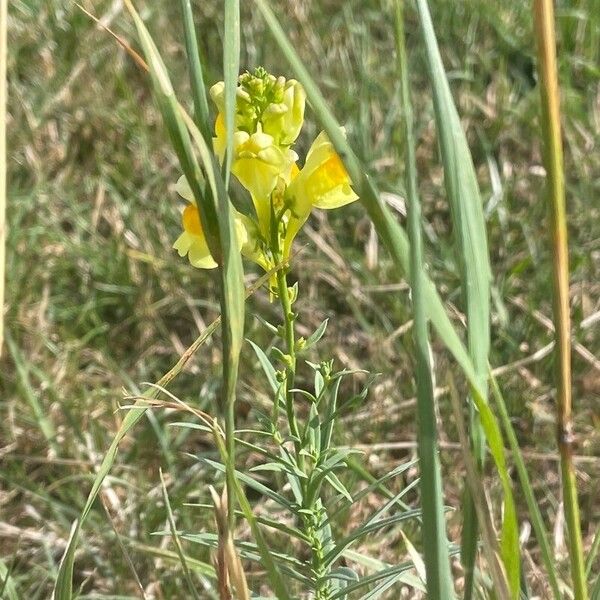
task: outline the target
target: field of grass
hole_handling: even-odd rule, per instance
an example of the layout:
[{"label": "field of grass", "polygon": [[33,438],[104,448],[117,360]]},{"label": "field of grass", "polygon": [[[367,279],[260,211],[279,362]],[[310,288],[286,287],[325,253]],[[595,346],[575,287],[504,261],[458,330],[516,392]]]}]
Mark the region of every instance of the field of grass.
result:
[{"label": "field of grass", "polygon": [[[125,395],[136,395],[166,372],[219,312],[216,274],[193,269],[170,248],[180,231],[178,199],[174,187],[181,172],[152,99],[148,78],[106,32],[68,0],[13,0],[9,7],[8,223],[6,341],[0,364],[0,582],[7,568],[19,598],[42,599],[50,595],[73,520],[79,516],[100,461],[122,421]],[[472,152],[484,204],[493,269],[491,362],[499,378],[562,574],[569,568],[560,488],[553,389],[551,267],[548,247],[535,57],[530,2],[431,1],[432,14],[451,87]],[[337,440],[364,450],[363,463],[377,476],[416,456],[415,393],[410,301],[406,282],[399,279],[361,204],[342,211],[318,212],[298,238],[290,277],[301,285],[299,334],[311,333],[325,317],[331,321],[318,351],[344,367],[378,373],[363,404],[343,417]],[[101,497],[84,528],[75,570],[75,586],[83,598],[142,598],[136,576],[148,598],[188,598],[184,575],[169,535],[155,535],[169,530],[159,474],[162,469],[179,530],[197,532],[215,529],[209,511],[185,504],[210,502],[207,486],[216,478],[188,455],[214,452],[209,439],[169,424],[189,418],[170,410],[152,410],[125,440]],[[589,548],[600,523],[600,18],[599,0],[557,3],[557,17],[570,244],[576,455],[584,544]],[[401,222],[405,223],[404,155],[391,9],[384,0],[302,0],[278,5],[289,36],[348,132],[349,138]],[[409,8],[406,21],[428,271],[449,306],[453,321],[460,323],[460,282],[435,134],[432,101],[416,14]],[[460,507],[464,472],[446,381],[453,364],[434,337],[445,504]],[[136,3],[159,46],[181,99],[189,98],[178,2],[157,1]],[[191,405],[213,413],[222,375],[219,335],[203,346],[168,390]],[[287,65],[250,2],[242,4],[242,66],[288,75]],[[208,84],[222,79],[222,2],[193,2]],[[237,422],[252,424],[269,393],[249,345],[242,349]],[[83,5],[138,49],[133,25],[120,0],[82,1]],[[365,552],[387,562],[406,560],[408,553],[398,526],[362,542]],[[245,336],[267,348],[271,336],[254,315],[278,315],[262,289],[248,300]],[[526,525],[521,533],[534,595],[550,597],[539,571],[541,557]],[[299,145],[303,153],[318,131],[309,108]],[[211,563],[205,547],[185,542],[186,554],[203,563]],[[502,491],[490,464],[486,492],[497,499]],[[460,521],[451,510],[448,518],[451,541],[460,541]],[[359,391],[367,378],[361,374],[344,382],[347,394]],[[399,489],[418,476],[415,466],[393,485]],[[362,505],[347,515],[347,529],[362,518]],[[419,529],[413,524],[403,531],[419,547]],[[237,460],[252,465],[258,457],[243,451]],[[516,503],[525,516],[525,504],[516,485]],[[414,490],[404,499],[412,506],[419,502]],[[246,276],[249,284],[260,274],[250,267]],[[453,573],[460,587],[460,563],[456,560]]]}]

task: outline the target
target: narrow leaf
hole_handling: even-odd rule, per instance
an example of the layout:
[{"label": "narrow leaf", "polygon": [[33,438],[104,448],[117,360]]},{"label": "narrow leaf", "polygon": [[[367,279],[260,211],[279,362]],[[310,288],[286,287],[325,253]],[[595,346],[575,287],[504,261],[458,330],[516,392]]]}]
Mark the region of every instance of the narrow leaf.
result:
[{"label": "narrow leaf", "polygon": [[406,166],[408,199],[407,212],[410,243],[410,276],[414,322],[412,329],[415,343],[417,403],[417,433],[420,474],[422,518],[422,537],[428,594],[433,598],[454,598],[454,588],[451,575],[444,512],[443,488],[437,441],[437,423],[435,409],[432,356],[429,343],[425,290],[426,277],[423,262],[423,251],[421,207],[417,183],[416,144],[413,132],[413,114],[409,88],[408,65],[406,54],[402,3],[397,0],[395,14],[398,67],[401,84],[401,99],[404,115],[404,129],[406,141]]}]

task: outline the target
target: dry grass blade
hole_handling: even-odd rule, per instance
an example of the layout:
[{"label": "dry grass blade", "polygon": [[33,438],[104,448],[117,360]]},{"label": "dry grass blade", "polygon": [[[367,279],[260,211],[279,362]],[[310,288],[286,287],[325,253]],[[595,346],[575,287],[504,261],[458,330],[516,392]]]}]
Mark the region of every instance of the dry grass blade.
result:
[{"label": "dry grass blade", "polygon": [[571,346],[569,284],[569,267],[564,172],[559,103],[560,99],[556,53],[554,8],[552,0],[533,0],[534,20],[538,51],[542,116],[542,128],[544,139],[544,161],[547,174],[549,216],[550,220],[550,241],[553,257],[553,301],[556,342],[556,363],[558,443],[561,459],[562,488],[569,537],[571,572],[576,600],[588,599],[575,469],[572,458],[574,440],[572,416]]},{"label": "dry grass blade", "polygon": [[230,581],[236,591],[237,600],[250,600],[250,594],[242,564],[233,542],[232,533],[229,527],[227,491],[226,487],[220,497],[211,485],[209,489],[213,500],[215,516],[218,534],[217,567],[219,590],[222,600],[232,598],[229,588]]},{"label": "dry grass blade", "polygon": [[87,10],[80,3],[76,3],[77,7],[88,16],[101,28],[114,38],[117,43],[127,52],[138,66],[147,72],[149,68],[147,64],[139,54],[129,45],[127,41],[117,34],[109,27],[106,25],[92,13]]}]

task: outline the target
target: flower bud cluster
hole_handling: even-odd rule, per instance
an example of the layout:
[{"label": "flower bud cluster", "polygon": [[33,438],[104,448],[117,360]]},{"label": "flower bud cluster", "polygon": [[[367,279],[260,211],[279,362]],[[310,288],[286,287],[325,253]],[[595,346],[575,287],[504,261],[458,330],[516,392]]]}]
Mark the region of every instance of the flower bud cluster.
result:
[{"label": "flower bud cluster", "polygon": [[[313,207],[327,209],[340,207],[357,199],[344,166],[325,133],[319,135],[309,150],[304,167],[300,170],[297,164],[298,156],[292,148],[303,126],[306,96],[302,85],[295,80],[275,77],[259,66],[253,73],[247,72],[239,77],[236,95],[231,172],[250,194],[255,208],[255,216],[236,214],[236,227],[239,231],[240,246],[244,255],[269,271],[279,260],[287,260],[293,240],[308,217]],[[217,266],[209,253],[191,191],[184,180],[178,183],[178,192],[193,205],[184,211],[183,220],[184,232],[174,245],[181,255],[187,255],[193,265],[200,268],[209,268]],[[210,95],[218,110],[215,124],[214,151],[222,162],[226,153],[227,137],[224,115],[225,111],[224,82],[218,82],[210,89]]]}]

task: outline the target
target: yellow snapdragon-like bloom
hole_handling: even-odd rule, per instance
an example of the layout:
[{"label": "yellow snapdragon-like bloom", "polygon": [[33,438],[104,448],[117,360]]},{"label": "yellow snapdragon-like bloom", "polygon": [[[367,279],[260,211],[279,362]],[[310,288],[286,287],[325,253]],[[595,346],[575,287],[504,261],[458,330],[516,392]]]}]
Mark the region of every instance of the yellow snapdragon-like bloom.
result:
[{"label": "yellow snapdragon-like bloom", "polygon": [[332,209],[344,206],[358,199],[358,195],[352,189],[349,175],[325,132],[321,132],[312,145],[308,153],[305,165],[292,180],[286,192],[286,198],[290,208],[290,214],[287,226],[284,245],[284,256],[288,257],[292,241],[308,218],[313,207],[324,209]]},{"label": "yellow snapdragon-like bloom", "polygon": [[[192,191],[186,179],[184,175],[177,181],[176,192],[190,203],[184,208],[182,215],[182,222],[183,232],[178,238],[173,245],[181,257],[188,256],[189,263],[196,268],[209,269],[215,268],[217,264],[211,255],[202,226],[198,209],[195,203]],[[254,226],[250,219],[234,210],[236,236],[243,254],[258,263],[258,257],[255,250],[254,244],[251,240],[249,234]]]},{"label": "yellow snapdragon-like bloom", "polygon": [[295,142],[300,132],[303,125],[306,96],[304,89],[298,81],[294,80],[289,80],[284,84],[283,99],[280,103],[272,103],[265,109],[261,120],[264,132],[269,134],[275,139],[277,143],[283,146],[289,146]]},{"label": "yellow snapdragon-like bloom", "polygon": [[[268,271],[283,258],[288,259],[293,240],[308,218],[313,207],[325,209],[337,208],[355,201],[358,197],[353,190],[348,173],[325,133],[321,133],[313,143],[307,155],[304,167],[300,170],[297,165],[298,156],[292,148],[303,126],[306,97],[303,87],[297,81],[271,75],[260,67],[252,73],[246,72],[239,77],[236,97],[231,172],[251,195],[256,215],[243,215],[234,210],[236,230],[242,254]],[[194,197],[183,176],[177,184],[177,191],[190,202],[182,214],[183,232],[174,245],[181,256],[187,255],[193,265],[200,268],[212,268],[217,265],[209,252]],[[224,83],[220,82],[211,87],[210,94],[218,109],[213,146],[218,158],[223,162],[227,144],[224,120]]]},{"label": "yellow snapdragon-like bloom", "polygon": [[[265,237],[269,235],[271,212],[271,196],[281,179],[286,186],[290,182],[293,168],[298,157],[294,150],[276,145],[272,136],[261,131],[259,123],[259,131],[252,134],[242,131],[235,131],[234,136],[234,155],[232,165],[232,172],[243,186],[250,192],[258,219],[259,229]],[[215,128],[216,136],[213,140],[214,149],[222,162],[226,147],[226,136],[223,115],[219,114],[216,119]]]},{"label": "yellow snapdragon-like bloom", "polygon": [[[235,131],[245,131],[250,134],[259,130],[271,136],[277,146],[286,147],[294,143],[298,136],[303,125],[306,95],[302,85],[296,80],[287,80],[283,77],[275,77],[259,67],[252,73],[247,72],[240,76],[236,96]],[[224,114],[224,82],[218,82],[210,88],[210,95],[220,114]]]},{"label": "yellow snapdragon-like bloom", "polygon": [[[271,136],[260,130],[250,134],[245,131],[238,131],[234,132],[233,149],[233,158],[231,171],[245,188],[256,198],[268,198],[273,190],[281,174],[290,169],[295,153],[291,154],[277,146]],[[215,125],[216,136],[213,140],[214,148],[221,161],[224,157],[226,146],[226,134],[223,116],[219,113]]]},{"label": "yellow snapdragon-like bloom", "polygon": [[191,265],[197,268],[210,269],[215,268],[217,264],[212,257],[209,250],[201,223],[199,213],[195,204],[188,204],[185,208],[182,214],[182,220],[183,232],[174,243],[173,247],[181,257],[187,256]]},{"label": "yellow snapdragon-like bloom", "polygon": [[[253,73],[247,72],[240,76],[236,93],[235,127],[233,145],[232,172],[244,187],[250,192],[258,218],[259,230],[266,239],[270,236],[272,196],[283,198],[281,187],[290,184],[293,167],[299,156],[290,148],[297,138],[303,125],[306,97],[303,87],[295,80],[287,80],[283,77],[275,77],[259,67]],[[215,124],[214,149],[222,162],[226,147],[226,134],[224,120],[224,82],[217,82],[210,90],[210,94],[219,111]]]}]

